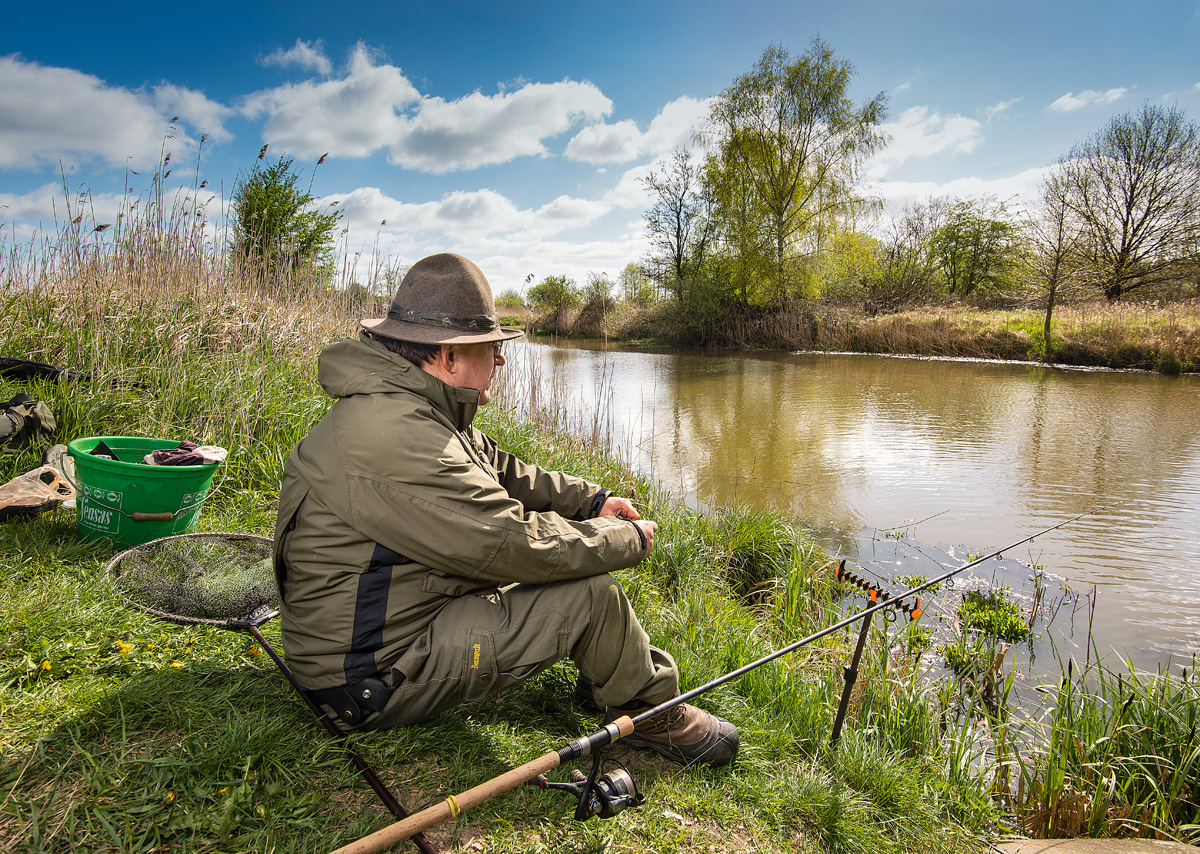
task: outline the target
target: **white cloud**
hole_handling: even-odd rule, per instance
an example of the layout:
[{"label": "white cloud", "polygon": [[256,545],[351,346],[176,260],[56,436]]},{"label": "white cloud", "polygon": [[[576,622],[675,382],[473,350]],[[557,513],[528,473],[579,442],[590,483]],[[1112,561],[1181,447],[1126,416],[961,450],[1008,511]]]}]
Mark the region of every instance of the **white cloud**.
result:
[{"label": "white cloud", "polygon": [[633,120],[625,120],[612,124],[596,124],[583,128],[567,145],[564,155],[567,159],[594,164],[624,162],[640,157],[643,135]]},{"label": "white cloud", "polygon": [[64,197],[62,184],[56,183],[49,183],[24,194],[0,193],[0,221],[21,222],[31,223],[41,221],[48,227],[52,227],[55,213],[59,215],[60,219],[65,218],[67,211],[67,201]]},{"label": "white cloud", "polygon": [[267,66],[277,66],[283,68],[295,67],[302,70],[313,71],[327,77],[332,71],[332,64],[324,53],[323,41],[309,42],[297,39],[295,45],[286,51],[280,48],[268,55],[259,59],[260,64]]},{"label": "white cloud", "polygon": [[868,178],[874,180],[881,178],[894,168],[901,165],[911,158],[946,153],[955,154],[971,152],[981,140],[982,125],[979,121],[958,115],[946,116],[930,111],[928,107],[920,106],[906,109],[896,122],[883,124],[880,128],[892,138],[887,147],[874,158],[865,171]]},{"label": "white cloud", "polygon": [[543,140],[565,132],[580,120],[595,120],[611,113],[612,103],[593,84],[566,80],[553,84],[525,83],[512,90],[486,96],[478,91],[454,101],[423,96],[396,66],[376,61],[370,50],[360,43],[352,52],[345,74],[337,79],[288,85],[249,96],[243,110],[249,116],[267,115],[262,132],[263,140],[299,156],[316,156],[328,152],[335,156],[363,157],[385,148],[391,163],[436,174],[502,163],[524,156],[543,156],[548,154]]},{"label": "white cloud", "polygon": [[600,123],[583,128],[567,145],[564,155],[567,159],[594,164],[626,162],[648,155],[653,156],[690,144],[693,134],[709,113],[712,99],[697,99],[685,96],[665,105],[643,134],[632,120],[625,120],[611,125]]},{"label": "white cloud", "polygon": [[341,156],[364,157],[388,144],[396,136],[398,124],[397,112],[417,102],[420,94],[395,66],[375,65],[368,49],[360,44],[352,52],[346,76],[318,83],[307,81],[253,94],[243,103],[243,112],[250,117],[267,114],[261,135],[264,141],[297,155],[315,157],[327,152]]},{"label": "white cloud", "polygon": [[491,235],[542,237],[590,225],[611,210],[611,204],[603,200],[597,201],[561,196],[536,209],[520,209],[508,198],[490,189],[453,192],[436,201],[408,203],[392,198],[375,187],[363,187],[348,194],[329,196],[321,201],[322,206],[338,201],[346,227],[358,234],[381,232],[400,240],[409,240],[415,236],[445,235],[454,241]]},{"label": "white cloud", "polygon": [[1005,101],[1000,102],[984,109],[985,121],[989,122],[994,118],[1005,113],[1015,104],[1022,99],[1019,96]]},{"label": "white cloud", "polygon": [[439,173],[507,162],[521,156],[544,156],[549,154],[542,140],[565,132],[580,119],[593,120],[611,113],[613,103],[591,83],[564,81],[552,84],[529,83],[513,91],[490,96],[477,92],[455,101],[446,101],[437,97],[424,99],[415,115],[399,118],[396,137],[389,143],[389,159],[393,164]]},{"label": "white cloud", "polygon": [[537,209],[521,209],[499,193],[489,190],[453,193],[438,201],[409,204],[390,197],[376,188],[361,188],[347,195],[322,199],[324,205],[340,198],[351,254],[360,246],[360,254],[353,258],[357,278],[365,282],[379,266],[395,260],[411,263],[433,252],[452,251],[466,255],[482,267],[495,293],[508,289],[523,290],[528,275],[539,281],[550,274],[562,274],[584,283],[589,273],[607,272],[613,279],[626,264],[643,256],[648,248],[641,220],[631,222],[622,232],[611,236],[596,236],[586,240],[557,238],[558,233],[588,225],[611,208],[607,203],[563,196]]},{"label": "white cloud", "polygon": [[1091,106],[1101,106],[1113,103],[1121,98],[1130,90],[1124,86],[1120,88],[1113,88],[1102,92],[1095,90],[1085,90],[1076,95],[1072,92],[1065,94],[1049,105],[1047,109],[1062,112],[1071,112]]},{"label": "white cloud", "polygon": [[[207,130],[215,138],[227,137],[222,121],[229,111],[197,92],[172,86],[160,86],[147,92],[107,86],[100,78],[71,69],[45,66],[12,55],[0,58],[0,168],[37,168],[49,164],[97,161],[119,168],[129,163],[136,169],[153,163],[159,155],[169,119],[177,114],[186,125]],[[177,132],[177,144],[181,150],[194,147],[194,139]]]},{"label": "white cloud", "polygon": [[1020,199],[1031,199],[1035,197],[1045,176],[1054,166],[1045,166],[1028,169],[1014,175],[990,180],[973,177],[964,177],[941,183],[933,181],[876,181],[863,186],[866,191],[883,199],[889,211],[895,212],[909,204],[934,197]]},{"label": "white cloud", "polygon": [[643,183],[653,164],[642,164],[626,171],[618,181],[616,185],[605,194],[604,200],[614,208],[641,211],[648,209],[652,204],[651,197]]},{"label": "white cloud", "polygon": [[178,116],[190,126],[201,132],[206,133],[213,142],[224,142],[233,139],[232,134],[224,127],[224,121],[234,112],[230,108],[210,100],[202,93],[167,84],[155,88],[153,92],[155,106],[166,116]]}]

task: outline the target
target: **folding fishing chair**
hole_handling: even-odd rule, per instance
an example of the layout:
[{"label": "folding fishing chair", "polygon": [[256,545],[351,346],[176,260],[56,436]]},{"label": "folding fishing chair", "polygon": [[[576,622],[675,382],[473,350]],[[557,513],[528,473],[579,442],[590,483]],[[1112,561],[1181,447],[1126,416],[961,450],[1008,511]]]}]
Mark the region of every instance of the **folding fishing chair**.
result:
[{"label": "folding fishing chair", "polygon": [[[340,743],[358,772],[397,821],[408,815],[376,773],[354,749],[313,694],[298,683],[290,669],[262,633],[260,627],[279,613],[279,600],[271,564],[272,540],[260,536],[232,533],[187,533],[156,539],[118,553],[109,563],[105,572],[125,600],[135,608],[163,620],[182,625],[207,625],[248,634],[263,648],[329,736]],[[423,854],[438,854],[422,833],[411,840]]]}]

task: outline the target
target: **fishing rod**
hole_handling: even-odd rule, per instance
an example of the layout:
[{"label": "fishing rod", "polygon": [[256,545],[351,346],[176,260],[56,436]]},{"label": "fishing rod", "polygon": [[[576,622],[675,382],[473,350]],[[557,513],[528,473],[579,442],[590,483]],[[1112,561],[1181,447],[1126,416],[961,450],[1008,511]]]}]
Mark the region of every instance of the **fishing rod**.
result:
[{"label": "fishing rod", "polygon": [[[630,806],[638,806],[642,801],[627,774],[615,774],[588,781],[581,786],[549,784],[539,778],[564,762],[588,756],[594,750],[634,733],[638,725],[694,698],[882,610],[899,605],[901,601],[943,582],[964,571],[1084,517],[1100,512],[1105,507],[1097,507],[1037,532],[948,571],[943,574],[895,595],[879,594],[877,603],[851,616],[691,690],[680,694],[633,717],[622,716],[589,735],[576,739],[529,762],[407,817],[336,850],[330,854],[374,854],[419,832],[451,819],[495,796],[535,779],[544,788],[560,788],[580,793],[580,805],[575,817],[585,819],[596,813],[606,818]],[[593,762],[593,779],[599,774],[599,758]]]}]

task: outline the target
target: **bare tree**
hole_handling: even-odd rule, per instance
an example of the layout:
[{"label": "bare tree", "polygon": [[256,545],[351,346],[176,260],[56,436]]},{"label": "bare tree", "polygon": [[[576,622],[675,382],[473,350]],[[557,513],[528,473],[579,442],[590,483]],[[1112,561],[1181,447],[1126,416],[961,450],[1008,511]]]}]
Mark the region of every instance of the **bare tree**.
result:
[{"label": "bare tree", "polygon": [[909,204],[892,219],[891,225],[876,244],[877,270],[868,285],[865,311],[870,315],[895,311],[904,305],[927,299],[935,290],[938,277],[938,259],[932,248],[932,236],[945,224],[951,204],[947,198],[930,198],[926,202]]},{"label": "bare tree", "polygon": [[1133,289],[1164,282],[1174,269],[1200,258],[1200,130],[1180,109],[1144,104],[1140,109],[1114,117],[1108,125],[1076,147],[1060,163],[1065,204],[1083,225],[1088,240],[1082,248],[1097,274],[1106,297],[1114,301]]},{"label": "bare tree", "polygon": [[1048,174],[1041,186],[1040,206],[1028,220],[1026,231],[1032,244],[1029,267],[1032,278],[1046,298],[1043,331],[1046,361],[1052,357],[1051,339],[1052,317],[1058,299],[1065,289],[1086,279],[1081,261],[1082,249],[1086,243],[1081,224],[1074,214],[1068,200],[1069,182],[1064,170],[1060,168]]},{"label": "bare tree", "polygon": [[713,223],[702,195],[701,169],[687,149],[676,149],[667,164],[659,171],[650,171],[643,182],[657,200],[644,216],[657,254],[654,260],[667,271],[669,285],[677,298],[682,299],[684,284],[692,273],[703,265],[713,234]]}]

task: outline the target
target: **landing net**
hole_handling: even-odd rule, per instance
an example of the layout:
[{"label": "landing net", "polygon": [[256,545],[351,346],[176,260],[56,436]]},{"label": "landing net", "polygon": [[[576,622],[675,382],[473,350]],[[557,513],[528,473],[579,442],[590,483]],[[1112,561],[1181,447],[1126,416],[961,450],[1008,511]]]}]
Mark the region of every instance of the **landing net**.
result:
[{"label": "landing net", "polygon": [[181,624],[208,624],[232,628],[237,623],[259,624],[277,613],[279,602],[271,559],[272,540],[264,537],[246,534],[206,532],[176,535],[153,540],[121,552],[109,562],[106,572],[120,593],[132,606],[159,618]]}]

